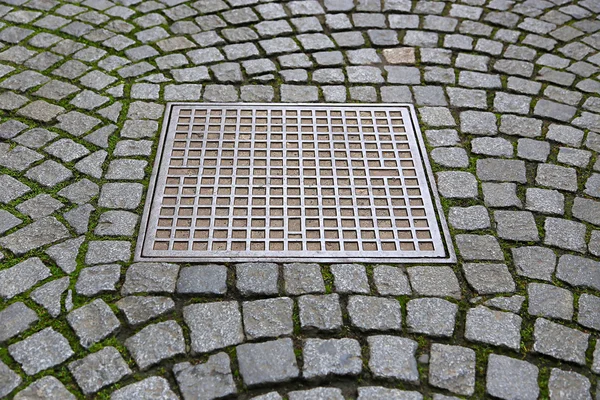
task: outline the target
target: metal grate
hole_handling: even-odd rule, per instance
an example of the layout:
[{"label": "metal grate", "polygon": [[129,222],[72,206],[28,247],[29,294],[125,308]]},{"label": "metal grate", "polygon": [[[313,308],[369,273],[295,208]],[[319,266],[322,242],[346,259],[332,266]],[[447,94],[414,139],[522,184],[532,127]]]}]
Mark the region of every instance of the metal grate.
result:
[{"label": "metal grate", "polygon": [[222,260],[409,261],[452,259],[454,254],[445,247],[441,227],[445,227],[442,215],[435,210],[429,178],[414,125],[414,113],[409,106],[244,104],[170,104],[168,110],[153,181],[149,193],[137,251],[138,259]]}]

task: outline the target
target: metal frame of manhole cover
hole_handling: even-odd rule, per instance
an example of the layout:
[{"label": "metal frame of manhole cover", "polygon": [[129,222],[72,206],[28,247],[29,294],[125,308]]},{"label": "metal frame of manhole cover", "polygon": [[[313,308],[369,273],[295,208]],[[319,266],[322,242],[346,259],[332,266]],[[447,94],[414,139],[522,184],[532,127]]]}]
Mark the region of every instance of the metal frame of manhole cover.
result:
[{"label": "metal frame of manhole cover", "polygon": [[456,258],[439,200],[427,154],[413,106],[409,104],[281,104],[233,103],[168,103],[146,201],[135,257],[137,261],[229,262],[248,261],[379,262],[453,262]]}]

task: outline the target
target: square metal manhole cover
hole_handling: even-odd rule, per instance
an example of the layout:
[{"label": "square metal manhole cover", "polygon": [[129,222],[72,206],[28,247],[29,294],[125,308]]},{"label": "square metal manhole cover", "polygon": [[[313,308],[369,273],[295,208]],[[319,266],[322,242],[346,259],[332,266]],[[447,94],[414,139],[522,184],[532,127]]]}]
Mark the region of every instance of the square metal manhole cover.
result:
[{"label": "square metal manhole cover", "polygon": [[167,106],[164,126],[144,212],[136,254],[136,260],[177,261],[277,261],[447,262],[455,259],[442,213],[423,142],[412,105],[221,104],[172,103]]}]

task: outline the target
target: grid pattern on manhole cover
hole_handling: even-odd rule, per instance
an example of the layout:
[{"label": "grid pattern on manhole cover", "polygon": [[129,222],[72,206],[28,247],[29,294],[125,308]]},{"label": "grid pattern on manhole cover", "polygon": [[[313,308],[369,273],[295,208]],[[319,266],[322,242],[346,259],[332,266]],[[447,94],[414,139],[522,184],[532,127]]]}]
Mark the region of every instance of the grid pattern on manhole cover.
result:
[{"label": "grid pattern on manhole cover", "polygon": [[423,156],[420,134],[415,127],[414,111],[409,106],[244,104],[169,104],[164,129],[140,234],[137,259],[241,260],[388,261],[452,260],[454,253],[444,245],[444,219],[434,206],[437,199],[430,190],[431,177]]}]

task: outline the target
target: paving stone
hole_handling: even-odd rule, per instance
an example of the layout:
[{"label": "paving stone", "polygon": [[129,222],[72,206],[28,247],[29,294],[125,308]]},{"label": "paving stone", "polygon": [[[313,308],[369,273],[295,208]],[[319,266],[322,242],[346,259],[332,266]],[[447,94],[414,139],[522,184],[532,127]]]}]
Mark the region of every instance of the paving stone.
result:
[{"label": "paving stone", "polygon": [[[537,399],[539,394],[538,379],[538,367],[528,362],[500,355],[490,354],[488,359],[486,381],[486,392],[493,396],[504,399],[513,399],[515,398],[532,400]],[[519,385],[513,384],[518,381]]]},{"label": "paving stone", "polygon": [[535,322],[534,331],[534,344],[533,348],[534,352],[541,353],[560,360],[568,361],[583,365],[585,365],[585,355],[588,345],[589,334],[581,332],[571,328],[566,327],[539,317]]},{"label": "paving stone", "polygon": [[502,261],[504,260],[504,256],[496,238],[490,235],[460,234],[462,235],[456,235],[455,241],[461,255],[464,260],[479,260]]},{"label": "paving stone", "polygon": [[525,300],[525,296],[515,295],[514,296],[502,297],[501,296],[493,298],[483,303],[485,305],[491,307],[497,308],[504,311],[509,311],[515,313],[519,313]]},{"label": "paving stone", "polygon": [[284,264],[283,273],[285,284],[285,290],[287,294],[295,295],[313,293],[325,293],[325,287],[321,271],[320,266],[316,264],[308,264],[297,263],[293,264]]},{"label": "paving stone", "polygon": [[107,265],[103,265],[81,269],[75,288],[76,292],[81,295],[90,297],[105,292],[116,292],[116,285],[120,278],[121,267],[116,264],[109,264]]},{"label": "paving stone", "polygon": [[[31,217],[34,221],[44,217],[48,216],[64,206],[61,202],[46,194],[41,194],[33,198],[25,201],[17,206],[16,209],[20,212]],[[11,221],[16,224],[12,226],[18,225],[22,220],[17,221]],[[0,231],[2,231],[1,225],[0,227]]]},{"label": "paving stone", "polygon": [[582,325],[593,329],[600,330],[600,298],[589,294],[583,293],[580,297],[578,303],[578,323]]},{"label": "paving stone", "polygon": [[36,333],[21,341],[8,346],[8,350],[12,358],[19,363],[27,375],[34,375],[41,371],[54,367],[62,363],[68,359],[74,354],[67,340],[63,335],[51,328],[47,328]]},{"label": "paving stone", "polygon": [[463,266],[463,270],[467,281],[471,287],[481,295],[485,294],[489,294],[509,292],[514,292],[516,287],[515,283],[506,265],[502,264],[483,264],[465,263]]},{"label": "paving stone", "polygon": [[159,293],[163,292],[170,293],[175,293],[176,283],[179,271],[179,266],[174,264],[162,263],[151,263],[143,262],[132,264],[127,270],[124,283],[121,292],[124,295],[139,293]]},{"label": "paving stone", "polygon": [[351,324],[361,330],[401,330],[401,312],[399,303],[393,299],[386,299],[367,296],[350,296],[347,307]]},{"label": "paving stone", "polygon": [[33,257],[20,262],[12,267],[3,269],[0,273],[0,296],[5,299],[9,299],[28,290],[39,282],[51,276],[50,270],[38,257]]},{"label": "paving stone", "polygon": [[[229,356],[224,353],[218,353],[209,357],[205,363],[193,365],[188,362],[185,362],[174,365],[173,370],[181,392],[185,398],[202,399],[214,399],[233,394],[237,392],[236,386],[233,379]],[[173,399],[178,397],[173,394]],[[166,386],[168,389],[168,383],[165,382]]]},{"label": "paving stone", "polygon": [[114,391],[111,395],[111,400],[126,400],[134,398],[141,400],[177,400],[178,396],[172,391],[167,380],[161,377],[152,376],[135,383],[130,384]]},{"label": "paving stone", "polygon": [[108,208],[127,209],[135,209],[140,203],[143,190],[143,185],[136,183],[107,183],[102,186],[98,203],[99,206]]},{"label": "paving stone", "polygon": [[431,349],[429,373],[429,382],[432,386],[448,390],[454,393],[465,395],[471,395],[474,393],[475,381],[475,368],[476,356],[474,351],[464,347],[439,344],[432,344]]},{"label": "paving stone", "polygon": [[41,286],[33,291],[30,296],[32,300],[46,309],[51,316],[55,318],[59,316],[61,312],[61,301],[62,295],[68,288],[70,281],[69,277],[64,277],[49,282]]},{"label": "paving stone", "polygon": [[600,255],[600,231],[596,230],[592,231],[588,244],[588,251],[592,254],[596,256]]},{"label": "paving stone", "polygon": [[597,226],[600,226],[600,203],[592,200],[576,197],[572,209],[572,213],[574,217],[584,221],[588,222]]},{"label": "paving stone", "polygon": [[467,311],[467,319],[465,333],[465,338],[471,341],[490,344],[496,346],[503,346],[514,349],[518,349],[520,345],[521,339],[520,328],[521,330],[521,317],[515,314],[499,311],[494,311],[482,306],[478,306]]},{"label": "paving stone", "polygon": [[31,190],[27,185],[23,184],[15,179],[8,175],[0,175],[0,186],[2,186],[3,190],[0,194],[0,203],[6,204],[18,198],[31,191]]},{"label": "paving stone", "polygon": [[564,249],[576,251],[582,253],[584,253],[587,249],[585,240],[586,228],[584,224],[577,222],[564,219],[553,218],[547,217],[544,225],[545,235],[544,243],[547,245],[554,246]]},{"label": "paving stone", "polygon": [[125,211],[108,211],[99,216],[98,224],[95,229],[95,234],[101,236],[133,236],[135,232],[135,228],[137,224],[139,217],[135,214]]},{"label": "paving stone", "polygon": [[79,253],[79,250],[84,240],[84,236],[79,238],[71,239],[65,241],[57,244],[49,248],[45,251],[65,273],[72,273],[77,268],[77,257]]},{"label": "paving stone", "polygon": [[453,168],[464,168],[468,167],[468,156],[465,150],[461,148],[437,148],[431,151],[431,156],[434,161],[438,164],[444,167]]},{"label": "paving stone", "polygon": [[452,337],[454,330],[456,319],[456,314],[458,310],[458,306],[446,300],[434,298],[411,299],[407,304],[407,319],[406,321],[409,331],[437,337]]},{"label": "paving stone", "polygon": [[181,268],[177,284],[177,293],[194,294],[225,294],[227,290],[227,286],[226,282],[227,276],[227,268],[222,265],[199,265]]},{"label": "paving stone", "polygon": [[552,250],[541,247],[532,246],[530,247],[523,247],[511,249],[517,275],[529,277],[529,278],[542,280],[551,281],[556,267],[556,256]]},{"label": "paving stone", "polygon": [[573,316],[573,295],[568,290],[551,285],[538,283],[531,283],[527,285],[529,304],[528,310],[529,314],[533,315],[567,320],[571,320]]},{"label": "paving stone", "polygon": [[470,207],[451,207],[448,216],[449,223],[454,229],[469,230],[473,230],[486,229],[490,227],[490,221],[488,213],[485,207],[481,206],[472,206]]},{"label": "paving stone", "polygon": [[46,376],[37,380],[20,392],[16,394],[14,398],[15,400],[46,399],[54,399],[75,400],[76,398],[72,393],[68,391],[64,385],[56,378],[52,376]]},{"label": "paving stone", "polygon": [[448,198],[457,198],[461,199],[466,198],[474,198],[478,196],[477,180],[471,173],[455,171],[446,171],[437,173],[438,189],[442,196]]},{"label": "paving stone", "polygon": [[202,353],[229,346],[241,343],[244,339],[244,334],[242,328],[242,320],[240,312],[238,308],[238,303],[234,301],[224,302],[202,303],[189,305],[183,308],[183,313],[184,319],[191,332],[190,334],[192,351],[195,353]]},{"label": "paving stone", "polygon": [[550,144],[546,142],[524,138],[518,140],[518,145],[517,149],[518,157],[530,160],[536,161],[545,162],[550,152]]},{"label": "paving stone", "polygon": [[169,320],[170,321],[161,322],[147,326],[134,335],[125,340],[125,346],[128,350],[135,361],[139,368],[143,370],[166,359],[185,353],[185,342],[182,329],[175,321]]},{"label": "paving stone", "polygon": [[69,324],[79,338],[82,345],[87,348],[115,332],[120,326],[119,321],[106,303],[102,299],[97,299],[69,313],[67,317]]},{"label": "paving stone", "polygon": [[406,271],[398,267],[383,265],[379,265],[374,268],[373,273],[373,278],[378,294],[385,296],[390,295],[395,296],[406,295],[410,295],[412,292]]},{"label": "paving stone", "polygon": [[328,331],[337,330],[341,328],[343,324],[342,315],[338,294],[331,294],[327,295],[305,295],[298,298],[299,316],[301,327],[304,329],[315,329],[323,331]]},{"label": "paving stone", "polygon": [[131,243],[126,241],[90,241],[88,245],[88,250],[85,259],[85,263],[89,265],[99,264],[103,264],[122,261],[124,262],[129,261],[131,254]]},{"label": "paving stone", "polygon": [[358,387],[358,400],[422,400],[423,396],[419,393],[415,391],[404,391],[396,389],[390,389],[383,387],[378,387],[371,386],[367,387]]},{"label": "paving stone", "polygon": [[2,362],[0,362],[0,396],[8,396],[16,387],[20,385],[22,381],[21,377]]},{"label": "paving stone", "polygon": [[369,346],[369,368],[374,376],[381,378],[396,379],[411,382],[419,382],[419,377],[415,355],[418,346],[416,342],[409,339],[392,336],[371,336],[367,338]]},{"label": "paving stone", "polygon": [[[591,154],[592,153],[585,150],[573,149],[564,147],[560,147],[557,159],[558,162],[582,168],[586,168],[589,163]],[[593,182],[596,187],[598,178],[590,179],[588,182]],[[586,193],[594,197],[594,191],[588,191],[586,186]]]},{"label": "paving stone", "polygon": [[248,343],[237,346],[236,350],[240,372],[245,385],[250,386],[264,384],[285,382],[293,379],[299,376],[299,371],[294,353],[292,339],[286,338],[260,343]]},{"label": "paving stone", "polygon": [[513,183],[486,183],[482,183],[482,188],[485,205],[489,207],[516,207],[521,208],[522,206],[521,200],[516,196],[516,185]]},{"label": "paving stone", "polygon": [[326,398],[332,400],[343,400],[342,391],[338,388],[332,388],[318,387],[320,388],[309,389],[311,390],[294,391],[288,392],[289,400],[316,400]]},{"label": "paving stone", "polygon": [[337,264],[330,267],[332,273],[334,277],[335,292],[340,293],[370,293],[370,290],[366,273],[364,268],[362,265],[354,264]]},{"label": "paving stone", "polygon": [[342,339],[331,339],[327,340],[319,339],[305,339],[303,349],[303,358],[304,362],[303,371],[303,378],[308,379],[318,377],[323,378],[329,376],[358,375],[362,370],[361,350],[358,341],[352,339],[344,338]]},{"label": "paving stone", "polygon": [[600,290],[600,274],[598,274],[599,263],[590,259],[567,254],[560,257],[556,274],[557,278],[570,284],[576,286],[582,286]]},{"label": "paving stone", "polygon": [[578,373],[570,371],[564,371],[553,367],[548,383],[548,386],[551,399],[567,399],[571,398],[586,399],[591,399],[590,390],[591,392],[591,384],[588,378]]},{"label": "paving stone", "polygon": [[457,277],[451,268],[443,266],[437,266],[433,267],[425,266],[416,266],[407,269],[413,291],[417,294],[423,296],[454,297],[452,298],[461,299],[461,291]]},{"label": "paving stone", "polygon": [[[10,305],[0,311],[0,321],[2,325],[0,327],[0,342],[4,342],[13,337],[18,335],[26,330],[38,321],[37,313],[28,307],[22,302],[18,302]],[[7,367],[6,368],[3,363],[0,369],[3,373],[0,372],[0,376],[5,375]],[[4,387],[4,385],[0,385],[0,389]]]},{"label": "paving stone", "polygon": [[496,135],[498,130],[496,117],[493,113],[476,111],[465,111],[460,113],[461,129],[463,132],[478,135]]},{"label": "paving stone", "polygon": [[527,182],[525,166],[524,162],[520,160],[487,159],[479,159],[477,162],[477,175],[479,179],[486,181],[498,181],[524,183]]},{"label": "paving stone", "polygon": [[528,188],[526,192],[526,208],[532,211],[548,214],[564,215],[564,202],[565,204],[564,196],[559,192],[555,190],[551,190],[534,188]]},{"label": "paving stone", "polygon": [[258,295],[270,295],[278,293],[278,278],[279,274],[277,264],[271,263],[245,263],[236,265],[236,285],[241,294],[245,296]]},{"label": "paving stone", "polygon": [[124,377],[132,373],[129,367],[116,348],[109,346],[99,351],[89,355],[79,360],[71,362],[68,366],[69,370],[74,377],[79,386],[85,394],[95,393],[104,387],[120,381]]},{"label": "paving stone", "polygon": [[503,138],[482,137],[478,137],[471,141],[471,151],[476,154],[480,154],[492,156],[503,157],[512,157],[514,152],[513,144],[507,140]]},{"label": "paving stone", "polygon": [[499,237],[508,240],[533,242],[531,241],[539,241],[539,236],[536,224],[532,213],[523,211],[495,211],[494,216],[497,226],[497,232]]},{"label": "paving stone", "polygon": [[124,313],[130,325],[136,325],[166,313],[174,309],[175,304],[171,298],[155,296],[145,296],[141,297],[135,296],[128,296],[130,297],[125,297],[116,303],[117,307]]},{"label": "paving stone", "polygon": [[11,229],[17,226],[22,223],[22,220],[14,216],[7,211],[1,210],[0,211],[0,234],[2,234]]},{"label": "paving stone", "polygon": [[29,170],[25,175],[28,178],[37,182],[46,187],[53,187],[71,178],[73,174],[71,171],[60,164],[52,160],[48,160],[43,163],[36,166]]},{"label": "paving stone", "polygon": [[456,122],[454,118],[450,112],[447,108],[439,107],[423,107],[419,109],[421,118],[426,125],[433,127],[456,126]]},{"label": "paving stone", "polygon": [[254,339],[266,337],[275,337],[292,334],[293,328],[292,315],[293,307],[293,301],[288,298],[279,298],[275,299],[266,299],[242,303],[244,327],[246,334],[249,339]]}]

